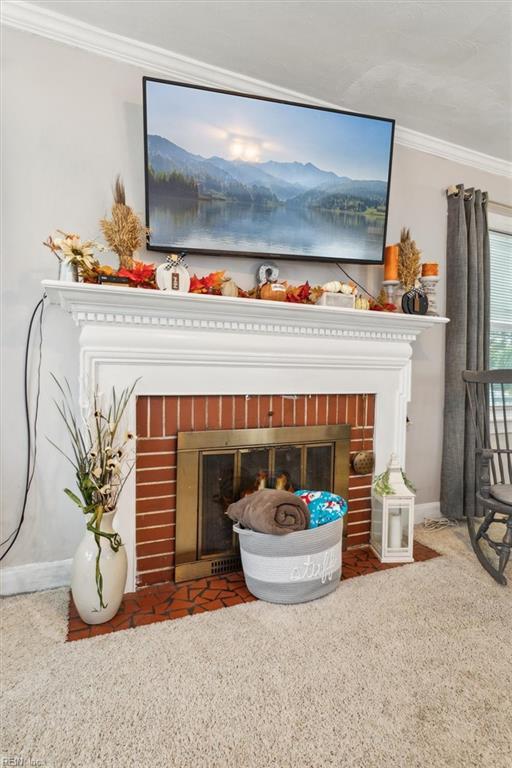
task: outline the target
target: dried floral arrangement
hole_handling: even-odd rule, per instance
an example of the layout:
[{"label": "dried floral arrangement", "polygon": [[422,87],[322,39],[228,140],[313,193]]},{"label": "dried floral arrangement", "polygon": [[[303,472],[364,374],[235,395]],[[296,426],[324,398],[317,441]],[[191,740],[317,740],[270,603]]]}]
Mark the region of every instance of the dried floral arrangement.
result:
[{"label": "dried floral arrangement", "polygon": [[82,241],[79,235],[71,233],[67,233],[61,230],[57,230],[59,237],[48,236],[47,240],[43,242],[61,262],[69,263],[77,266],[82,277],[92,271],[99,266],[99,261],[95,255],[94,251],[102,252],[106,250],[104,246],[92,240]]},{"label": "dried floral arrangement", "polygon": [[403,288],[407,291],[413,289],[420,274],[420,262],[421,252],[417,247],[415,242],[411,237],[409,228],[403,227],[401,233],[399,246],[398,277]]},{"label": "dried floral arrangement", "polygon": [[114,202],[112,206],[110,219],[104,218],[99,222],[110,249],[118,255],[120,268],[132,271],[134,264],[134,253],[144,247],[148,230],[144,225],[139,217],[126,202],[125,187],[119,175],[115,180],[114,191]]},{"label": "dried floral arrangement", "polygon": [[129,447],[135,436],[127,431],[119,437],[120,428],[126,408],[137,382],[125,389],[119,395],[113,388],[109,407],[102,408],[98,395],[94,395],[94,412],[84,425],[76,416],[69,382],[64,386],[52,375],[62,397],[61,402],[54,401],[58,411],[69,433],[72,451],[69,455],[53,442],[49,441],[71,464],[75,471],[79,496],[68,488],[63,490],[88,518],[86,527],[94,536],[98,551],[96,556],[95,575],[100,608],[106,608],[103,599],[103,578],[101,570],[101,537],[108,539],[112,551],[118,551],[122,543],[119,534],[101,531],[101,522],[104,514],[115,511],[120,494],[135,462]]}]

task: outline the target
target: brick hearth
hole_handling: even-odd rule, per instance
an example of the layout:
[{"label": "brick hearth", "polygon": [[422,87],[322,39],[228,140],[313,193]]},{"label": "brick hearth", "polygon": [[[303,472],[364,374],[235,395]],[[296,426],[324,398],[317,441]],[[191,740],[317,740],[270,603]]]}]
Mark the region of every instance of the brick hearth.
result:
[{"label": "brick hearth", "polygon": [[[145,625],[179,618],[229,607],[256,600],[247,589],[242,572],[235,572],[219,577],[215,576],[184,582],[180,584],[166,583],[151,587],[147,587],[131,594],[125,594],[118,613],[111,621],[104,624],[91,626],[81,621],[70,596],[68,631],[67,641],[78,640]],[[398,567],[415,567],[408,563],[387,564],[380,563],[369,547],[361,547],[345,552],[343,556],[342,575],[343,582],[348,579]],[[418,542],[414,542],[414,557],[416,562],[424,561],[440,556],[437,552]]]},{"label": "brick hearth", "polygon": [[[278,395],[258,395],[254,396],[138,396],[137,401],[136,513],[137,586],[142,587],[172,581],[174,577],[176,491],[176,448],[178,431],[305,426],[333,424],[350,424],[352,428],[350,455],[363,448],[371,449],[373,445],[373,432],[375,400],[373,395],[300,395],[293,399]],[[349,478],[348,547],[358,547],[369,543],[371,475],[360,476],[351,474]]]}]

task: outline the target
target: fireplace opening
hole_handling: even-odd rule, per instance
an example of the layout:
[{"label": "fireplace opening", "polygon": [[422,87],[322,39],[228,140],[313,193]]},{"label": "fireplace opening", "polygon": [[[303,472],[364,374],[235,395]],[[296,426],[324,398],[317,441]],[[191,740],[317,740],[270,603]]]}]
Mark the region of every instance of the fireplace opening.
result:
[{"label": "fireplace opening", "polygon": [[274,488],[292,491],[302,489],[331,491],[347,498],[348,492],[350,437],[350,425],[326,425],[318,426],[179,432],[177,444],[177,484],[175,582],[238,570],[240,566],[237,540],[232,531],[232,521],[225,515],[228,505],[242,497],[264,488]]}]

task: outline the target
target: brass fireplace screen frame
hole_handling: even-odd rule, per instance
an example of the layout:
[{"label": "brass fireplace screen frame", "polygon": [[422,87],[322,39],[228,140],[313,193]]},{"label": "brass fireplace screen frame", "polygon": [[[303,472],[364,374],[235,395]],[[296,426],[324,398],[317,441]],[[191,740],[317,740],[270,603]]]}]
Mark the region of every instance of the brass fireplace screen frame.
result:
[{"label": "brass fireplace screen frame", "polygon": [[[228,572],[239,568],[240,564],[235,537],[232,550],[200,557],[200,512],[202,488],[201,477],[203,454],[212,454],[238,450],[279,448],[287,446],[303,447],[332,445],[333,451],[331,490],[344,498],[348,498],[348,490],[350,459],[350,425],[315,426],[184,432],[178,433],[177,458],[177,488],[175,562],[175,582]],[[345,525],[343,546],[345,547],[346,526]],[[304,477],[304,464],[300,469]]]}]

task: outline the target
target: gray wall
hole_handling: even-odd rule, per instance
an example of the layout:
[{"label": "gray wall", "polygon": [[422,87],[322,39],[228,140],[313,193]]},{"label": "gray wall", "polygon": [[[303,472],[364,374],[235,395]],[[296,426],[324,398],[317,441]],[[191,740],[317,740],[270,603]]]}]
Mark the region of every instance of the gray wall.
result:
[{"label": "gray wall", "polygon": [[[7,29],[3,36],[2,157],[3,161],[2,294],[3,334],[2,385],[2,540],[11,531],[19,516],[23,488],[26,445],[23,421],[23,357],[26,330],[31,311],[41,294],[40,280],[56,276],[56,260],[40,243],[57,227],[89,237],[100,237],[98,220],[110,207],[112,179],[121,171],[130,201],[136,210],[144,211],[141,75],[150,73],[29,34]],[[5,566],[70,558],[82,532],[83,520],[62,492],[62,488],[73,483],[72,473],[45,440],[46,435],[63,444],[66,439],[55,416],[49,370],[77,385],[77,332],[69,316],[50,306],[45,317],[38,462],[25,523],[20,538],[4,562]],[[401,225],[408,225],[428,261],[439,261],[444,276],[446,207],[443,189],[458,181],[488,189],[492,199],[503,201],[510,197],[508,180],[428,155],[396,146],[392,183],[388,242],[397,241]],[[418,503],[439,500],[443,387],[444,330],[427,331],[416,344],[406,470],[418,487]],[[190,259],[191,267],[199,273],[226,267],[241,285],[250,288],[259,260],[227,259],[221,262],[205,258]],[[336,267],[289,262],[282,265],[282,277],[297,283],[307,279],[314,283],[339,277]],[[380,267],[355,267],[349,270],[375,291],[383,275]],[[441,308],[444,308],[444,285],[441,279]]]}]

